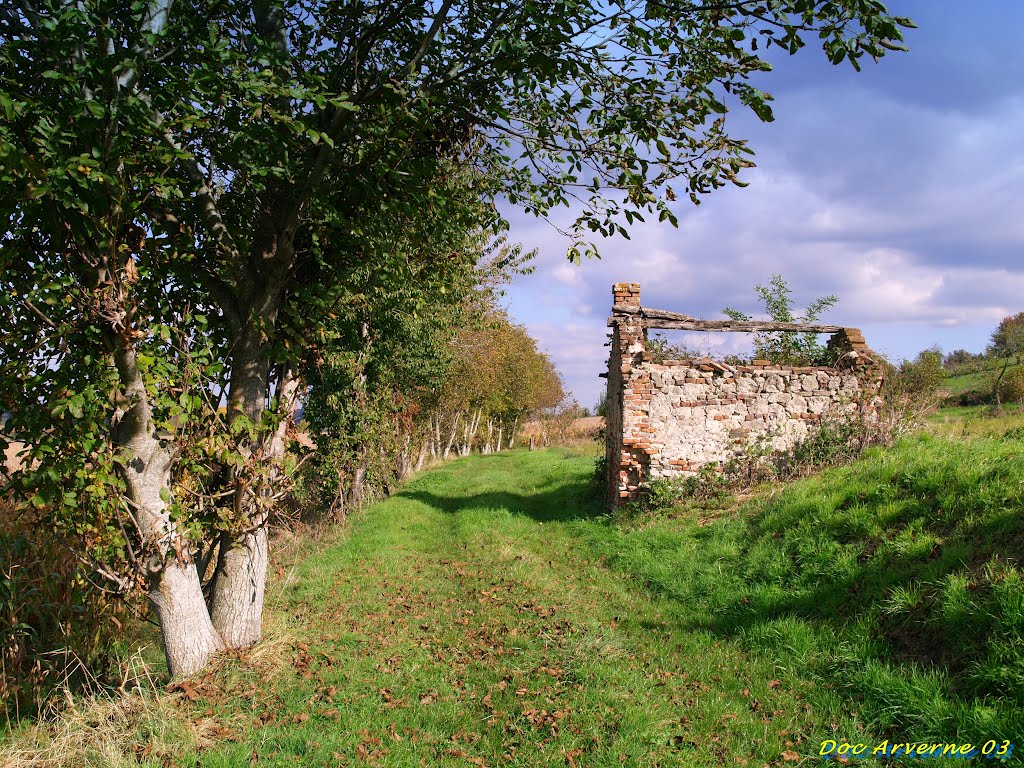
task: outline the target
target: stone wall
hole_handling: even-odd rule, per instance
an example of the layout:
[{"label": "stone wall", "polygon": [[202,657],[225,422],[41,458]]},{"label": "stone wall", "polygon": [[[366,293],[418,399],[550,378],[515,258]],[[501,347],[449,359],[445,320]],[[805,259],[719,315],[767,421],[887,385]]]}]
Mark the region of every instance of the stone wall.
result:
[{"label": "stone wall", "polygon": [[852,412],[867,393],[875,397],[881,376],[858,329],[843,329],[833,335],[828,344],[841,362],[835,367],[784,367],[761,359],[748,366],[732,366],[706,358],[653,363],[647,352],[647,326],[640,312],[639,284],[614,285],[611,350],[609,358],[606,443],[608,503],[617,505],[636,498],[650,479],[693,474],[708,462],[719,468],[756,440],[778,450],[787,450],[803,440],[823,417],[843,411]]}]

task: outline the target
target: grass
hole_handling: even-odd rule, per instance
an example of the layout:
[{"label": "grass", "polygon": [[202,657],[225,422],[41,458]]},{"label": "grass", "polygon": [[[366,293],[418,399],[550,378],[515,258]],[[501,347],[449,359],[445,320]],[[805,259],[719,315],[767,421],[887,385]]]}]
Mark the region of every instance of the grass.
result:
[{"label": "grass", "polygon": [[274,610],[287,618],[296,641],[271,687],[245,665],[227,665],[191,689],[195,711],[215,710],[237,738],[179,759],[181,765],[236,766],[255,758],[260,766],[381,764],[391,766],[505,765],[526,766],[716,765],[727,759],[774,761],[809,751],[812,740],[827,737],[837,719],[854,734],[858,725],[838,698],[814,710],[805,701],[813,684],[797,678],[780,679],[776,664],[705,628],[686,627],[688,609],[605,567],[580,534],[609,526],[587,488],[594,456],[556,449],[469,458],[423,475],[360,518],[346,541],[302,563]]},{"label": "grass", "polygon": [[1024,407],[1020,404],[1004,404],[1002,412],[996,412],[988,405],[960,407],[942,407],[928,418],[930,428],[935,433],[955,438],[964,438],[983,437],[998,438],[1013,430],[1024,429]]},{"label": "grass", "polygon": [[614,567],[642,579],[651,589],[691,609],[688,627],[709,629],[713,634],[770,657],[797,676],[813,678],[854,704],[858,716],[872,734],[921,740],[1012,739],[1024,732],[1024,538],[1024,442],[1021,438],[954,440],[921,434],[886,451],[873,450],[856,464],[822,473],[730,511],[695,522],[684,511],[673,521],[661,515],[635,522],[633,527],[594,532],[592,542]]},{"label": "grass", "polygon": [[[969,366],[962,372],[954,372],[943,379],[939,387],[953,398],[969,394],[975,394],[980,398],[988,398],[991,394],[993,377],[998,375],[1004,363],[1002,359],[984,360],[976,365]],[[1021,366],[1012,363],[1006,370],[1006,374]]]},{"label": "grass", "polygon": [[[269,640],[249,651],[219,660],[207,676],[185,682],[163,697],[170,735],[154,733],[146,717],[122,720],[120,761],[69,759],[52,765],[311,766],[679,766],[812,764],[824,739],[874,744],[881,739],[982,742],[1024,734],[1024,517],[1024,440],[1011,437],[915,436],[886,451],[873,451],[856,464],[714,507],[664,509],[628,520],[605,515],[590,490],[594,451],[558,449],[470,457],[421,475],[355,519],[346,535],[277,573],[268,604]],[[0,746],[0,764],[13,752]]]}]

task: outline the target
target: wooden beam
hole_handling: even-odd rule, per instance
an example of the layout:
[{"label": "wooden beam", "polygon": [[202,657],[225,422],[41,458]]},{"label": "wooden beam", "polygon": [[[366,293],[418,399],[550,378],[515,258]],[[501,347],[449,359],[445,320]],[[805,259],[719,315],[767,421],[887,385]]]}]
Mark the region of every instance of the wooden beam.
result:
[{"label": "wooden beam", "polygon": [[646,318],[669,320],[690,321],[698,321],[698,319],[688,315],[663,310],[651,309],[641,307],[639,308],[625,306],[617,306],[613,307],[613,314],[637,315]]},{"label": "wooden beam", "polygon": [[693,319],[681,320],[653,317],[648,310],[644,319],[644,325],[648,328],[695,331],[750,332],[762,332],[777,331],[801,333],[835,334],[844,329],[840,326],[799,323],[786,323],[762,321],[742,321],[726,320],[710,321]]}]

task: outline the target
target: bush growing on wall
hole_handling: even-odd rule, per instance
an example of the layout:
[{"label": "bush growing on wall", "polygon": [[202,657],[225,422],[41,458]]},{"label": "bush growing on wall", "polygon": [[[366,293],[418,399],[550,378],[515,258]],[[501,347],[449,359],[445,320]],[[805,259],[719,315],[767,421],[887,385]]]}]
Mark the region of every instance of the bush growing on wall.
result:
[{"label": "bush growing on wall", "polygon": [[[796,333],[788,332],[767,332],[756,334],[754,343],[755,355],[760,358],[767,359],[778,365],[809,366],[830,364],[828,352],[818,341],[818,335],[813,333]],[[757,285],[755,289],[769,319],[781,323],[816,323],[823,313],[839,302],[835,295],[821,297],[811,302],[802,314],[798,314],[791,296],[792,290],[786,280],[779,274],[772,276],[767,285]],[[733,320],[746,321],[752,318],[736,309],[726,308],[722,311]]]}]

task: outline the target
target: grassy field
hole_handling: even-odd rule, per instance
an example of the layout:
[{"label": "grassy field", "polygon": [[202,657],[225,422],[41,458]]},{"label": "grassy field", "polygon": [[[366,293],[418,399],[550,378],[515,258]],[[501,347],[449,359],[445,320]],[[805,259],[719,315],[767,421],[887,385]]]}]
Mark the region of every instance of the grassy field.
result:
[{"label": "grassy field", "polygon": [[[1009,437],[914,436],[889,450],[783,488],[765,488],[746,501],[608,517],[590,492],[594,452],[557,449],[471,457],[423,474],[362,515],[330,546],[278,571],[271,591],[267,642],[160,697],[138,696],[134,710],[110,716],[124,724],[101,751],[80,735],[53,765],[310,766],[680,766],[813,764],[825,739],[875,745],[881,740],[975,743],[1020,739],[1024,733],[1024,517],[1024,439]],[[52,747],[61,734],[58,726],[19,733],[16,746]],[[16,750],[0,748],[0,763],[16,765]],[[86,715],[77,728],[103,730]]]},{"label": "grassy field", "polygon": [[[984,361],[979,366],[979,370],[967,370],[949,375],[941,382],[940,389],[952,396],[960,396],[970,393],[976,393],[980,397],[988,397],[991,393],[993,377],[999,373],[1003,365],[1003,361],[997,359]],[[1014,363],[1006,368],[1006,376],[1019,367]]]},{"label": "grassy field", "polygon": [[934,433],[953,438],[969,438],[980,437],[999,438],[1014,430],[1024,429],[1024,407],[1020,404],[1005,404],[1001,412],[994,413],[991,406],[985,405],[962,407],[948,407],[940,408],[928,418],[929,426]]}]

